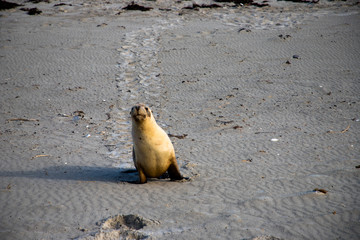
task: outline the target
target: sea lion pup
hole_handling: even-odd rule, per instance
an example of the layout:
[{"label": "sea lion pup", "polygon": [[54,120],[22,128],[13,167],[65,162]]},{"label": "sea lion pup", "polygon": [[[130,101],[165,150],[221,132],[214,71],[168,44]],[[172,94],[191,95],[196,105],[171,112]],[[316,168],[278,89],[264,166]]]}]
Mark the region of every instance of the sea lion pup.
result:
[{"label": "sea lion pup", "polygon": [[139,104],[132,107],[130,114],[132,118],[133,157],[134,164],[139,174],[139,183],[146,183],[148,178],[155,178],[159,177],[167,171],[171,180],[179,180],[183,179],[180,173],[177,163],[173,146],[167,134],[156,122],[150,108],[143,104]]}]

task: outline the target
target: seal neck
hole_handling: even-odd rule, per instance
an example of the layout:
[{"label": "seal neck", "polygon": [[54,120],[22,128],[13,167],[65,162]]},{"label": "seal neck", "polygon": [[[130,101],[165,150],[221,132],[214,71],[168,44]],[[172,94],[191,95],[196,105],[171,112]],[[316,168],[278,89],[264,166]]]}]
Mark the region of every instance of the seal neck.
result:
[{"label": "seal neck", "polygon": [[132,119],[132,122],[133,126],[137,126],[134,128],[139,128],[139,130],[148,131],[158,126],[153,116],[150,117],[152,118],[148,118],[142,121],[137,121],[134,119]]}]

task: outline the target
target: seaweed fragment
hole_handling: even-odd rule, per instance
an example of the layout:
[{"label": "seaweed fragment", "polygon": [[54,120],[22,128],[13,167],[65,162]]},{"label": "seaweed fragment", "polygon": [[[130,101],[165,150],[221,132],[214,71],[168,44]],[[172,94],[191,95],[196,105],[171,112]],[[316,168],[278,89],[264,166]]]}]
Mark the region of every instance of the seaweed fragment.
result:
[{"label": "seaweed fragment", "polygon": [[185,7],[182,9],[188,9],[192,10],[193,9],[198,10],[200,8],[218,8],[223,7],[217,4],[200,4],[202,5],[195,3],[194,3],[190,6]]},{"label": "seaweed fragment", "polygon": [[315,192],[324,193],[322,194],[327,194],[328,191],[324,189],[315,188],[313,191]]},{"label": "seaweed fragment", "polygon": [[216,122],[222,125],[227,125],[234,122],[233,120],[228,121],[216,120]]},{"label": "seaweed fragment", "polygon": [[175,137],[179,139],[183,139],[189,135],[187,134],[178,135],[170,134],[169,132],[168,136],[171,137]]},{"label": "seaweed fragment", "polygon": [[54,7],[61,6],[72,6],[72,4],[62,3],[57,3],[59,4],[55,4]]},{"label": "seaweed fragment", "polygon": [[37,15],[42,13],[42,11],[36,8],[22,8],[19,10],[26,11],[27,11],[27,14],[32,15]]},{"label": "seaweed fragment", "polygon": [[253,0],[215,0],[215,2],[220,2],[233,3],[237,5],[248,4],[254,3],[253,2]]},{"label": "seaweed fragment", "polygon": [[266,0],[261,3],[254,2],[253,0],[215,0],[215,2],[221,2],[230,3],[234,3],[236,5],[251,5],[257,7],[263,7],[270,6],[267,2]]},{"label": "seaweed fragment", "polygon": [[36,3],[34,4],[42,2],[49,3],[50,3],[50,0],[27,0],[27,2]]},{"label": "seaweed fragment", "polygon": [[133,0],[130,4],[123,8],[121,9],[126,10],[131,10],[135,11],[133,10],[144,11],[148,11],[154,8],[149,7],[146,7],[136,4]]},{"label": "seaweed fragment", "polygon": [[276,0],[279,1],[287,1],[299,3],[317,3],[320,1],[318,0]]},{"label": "seaweed fragment", "polygon": [[250,4],[253,6],[260,7],[260,8],[262,7],[271,6],[269,4],[265,2],[261,3],[258,3],[254,2]]},{"label": "seaweed fragment", "polygon": [[21,6],[23,6],[23,5],[11,2],[3,1],[5,0],[0,0],[0,10],[6,10],[14,8]]},{"label": "seaweed fragment", "polygon": [[28,121],[40,121],[38,119],[24,118],[12,118],[7,120],[8,122],[15,121],[23,121],[21,122]]},{"label": "seaweed fragment", "polygon": [[251,32],[251,30],[247,28],[243,27],[239,29],[238,32],[239,33],[243,31],[247,32]]}]

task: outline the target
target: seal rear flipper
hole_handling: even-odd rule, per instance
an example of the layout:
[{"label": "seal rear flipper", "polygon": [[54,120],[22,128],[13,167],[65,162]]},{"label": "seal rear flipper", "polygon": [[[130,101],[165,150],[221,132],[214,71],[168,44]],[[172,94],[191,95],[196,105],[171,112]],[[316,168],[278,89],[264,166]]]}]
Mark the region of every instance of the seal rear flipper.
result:
[{"label": "seal rear flipper", "polygon": [[166,170],[166,172],[162,174],[162,175],[157,178],[159,179],[166,179],[170,178],[168,173]]},{"label": "seal rear flipper", "polygon": [[167,171],[168,171],[169,176],[171,180],[182,180],[183,178],[181,174],[177,165],[178,164],[174,165],[176,164],[171,164],[168,169]]}]

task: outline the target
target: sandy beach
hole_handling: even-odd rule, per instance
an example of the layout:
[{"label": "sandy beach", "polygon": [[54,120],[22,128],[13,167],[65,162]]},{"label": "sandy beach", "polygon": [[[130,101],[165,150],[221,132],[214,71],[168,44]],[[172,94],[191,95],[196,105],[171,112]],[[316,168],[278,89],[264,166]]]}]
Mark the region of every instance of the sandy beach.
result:
[{"label": "sandy beach", "polygon": [[[136,239],[359,239],[360,233],[360,1],[272,1],[246,5],[219,1],[102,1],[83,0],[63,1],[36,1],[8,0],[21,6],[0,10],[0,152],[0,239],[75,239],[83,240]],[[127,171],[133,169],[130,110],[139,101],[150,106],[159,125],[171,136],[181,173],[190,180],[151,179],[145,184],[133,184],[138,178],[137,173]]]}]

